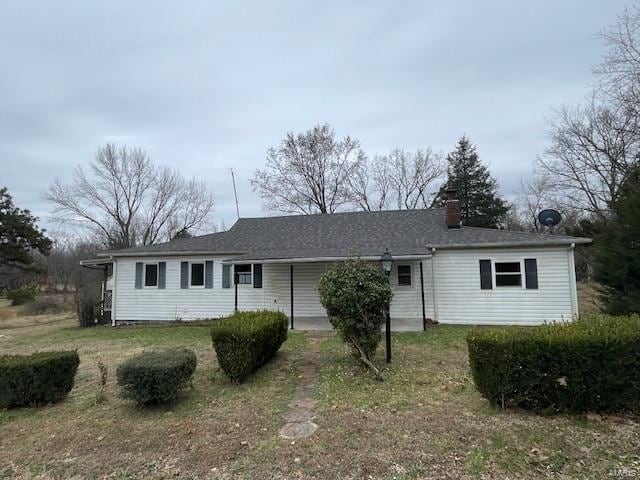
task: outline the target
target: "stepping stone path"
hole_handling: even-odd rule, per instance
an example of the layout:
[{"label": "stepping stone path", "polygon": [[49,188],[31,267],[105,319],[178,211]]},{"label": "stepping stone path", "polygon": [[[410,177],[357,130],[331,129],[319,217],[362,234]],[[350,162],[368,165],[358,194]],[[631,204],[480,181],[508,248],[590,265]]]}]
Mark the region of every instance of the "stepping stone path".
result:
[{"label": "stepping stone path", "polygon": [[308,348],[301,354],[300,361],[300,368],[301,372],[300,379],[301,383],[297,386],[294,398],[289,404],[290,410],[286,417],[287,424],[280,431],[280,436],[284,438],[293,440],[305,438],[310,436],[317,430],[318,426],[314,423],[317,386],[317,373],[319,361],[319,345],[325,337],[317,334],[311,335],[307,334]]}]

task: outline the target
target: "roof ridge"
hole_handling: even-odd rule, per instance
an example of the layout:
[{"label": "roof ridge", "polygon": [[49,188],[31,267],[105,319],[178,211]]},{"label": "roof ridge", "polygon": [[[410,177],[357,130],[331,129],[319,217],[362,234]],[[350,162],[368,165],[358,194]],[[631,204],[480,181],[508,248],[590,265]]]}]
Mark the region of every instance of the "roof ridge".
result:
[{"label": "roof ridge", "polygon": [[372,215],[377,214],[405,212],[407,213],[416,212],[433,212],[442,210],[446,207],[427,207],[429,208],[411,209],[401,209],[379,210],[371,211],[367,210],[349,211],[325,213],[300,214],[284,215],[263,216],[259,217],[241,217],[237,220],[261,220],[277,218],[288,218],[311,217],[321,217],[351,215],[366,214],[370,214]]},{"label": "roof ridge", "polygon": [[470,226],[462,224],[462,227],[466,229],[473,229],[473,230],[506,232],[519,235],[534,235],[546,237],[554,237],[577,238],[584,238],[567,235],[555,235],[543,232],[531,232],[519,230],[501,229],[495,229],[487,227]]}]

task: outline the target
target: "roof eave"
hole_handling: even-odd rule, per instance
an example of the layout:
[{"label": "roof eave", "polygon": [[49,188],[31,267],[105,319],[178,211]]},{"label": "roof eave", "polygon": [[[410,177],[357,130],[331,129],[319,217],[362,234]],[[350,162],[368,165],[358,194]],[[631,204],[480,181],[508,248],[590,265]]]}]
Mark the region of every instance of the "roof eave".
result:
[{"label": "roof eave", "polygon": [[[331,262],[344,261],[355,258],[368,261],[380,261],[380,255],[373,256],[371,255],[350,255],[348,256],[314,257],[296,257],[268,258],[262,257],[229,259],[224,261],[223,263],[243,264],[249,264],[258,262],[263,263],[310,263]],[[432,257],[431,253],[426,253],[422,254],[400,255],[393,255],[393,260],[416,260],[428,258]]]},{"label": "roof eave", "polygon": [[103,252],[97,253],[97,257],[135,257],[170,256],[204,255],[237,255],[245,252],[229,251],[143,251],[140,252],[123,252],[119,253],[115,252]]},{"label": "roof eave", "polygon": [[103,266],[112,263],[112,260],[109,255],[109,257],[98,258],[81,260],[79,264],[84,267],[99,266]]},{"label": "roof eave", "polygon": [[488,248],[513,247],[540,247],[559,246],[577,244],[587,244],[592,243],[592,239],[588,238],[574,238],[570,239],[564,239],[540,241],[528,241],[506,242],[492,242],[468,244],[452,244],[430,245],[431,248],[444,250],[445,249],[465,249]]}]

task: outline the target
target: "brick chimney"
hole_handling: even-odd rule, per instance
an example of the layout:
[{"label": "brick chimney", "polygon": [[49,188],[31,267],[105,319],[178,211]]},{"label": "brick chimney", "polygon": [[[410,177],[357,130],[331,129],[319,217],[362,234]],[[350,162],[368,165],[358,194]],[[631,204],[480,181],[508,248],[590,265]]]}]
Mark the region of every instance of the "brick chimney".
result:
[{"label": "brick chimney", "polygon": [[460,202],[457,197],[457,193],[455,189],[450,189],[446,191],[447,196],[446,205],[446,223],[448,228],[461,228],[461,217]]}]

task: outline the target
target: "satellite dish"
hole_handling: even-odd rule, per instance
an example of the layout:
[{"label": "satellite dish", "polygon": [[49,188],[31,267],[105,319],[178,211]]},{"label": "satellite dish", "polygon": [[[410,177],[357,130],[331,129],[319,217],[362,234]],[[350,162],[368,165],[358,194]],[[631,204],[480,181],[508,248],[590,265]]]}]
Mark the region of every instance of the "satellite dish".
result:
[{"label": "satellite dish", "polygon": [[561,214],[557,210],[551,209],[546,209],[541,211],[538,215],[538,219],[542,225],[551,228],[555,226],[560,223],[561,219]]}]

